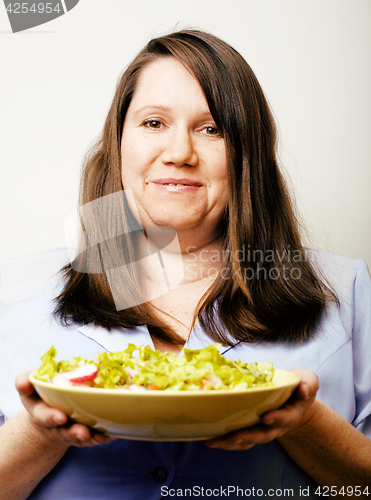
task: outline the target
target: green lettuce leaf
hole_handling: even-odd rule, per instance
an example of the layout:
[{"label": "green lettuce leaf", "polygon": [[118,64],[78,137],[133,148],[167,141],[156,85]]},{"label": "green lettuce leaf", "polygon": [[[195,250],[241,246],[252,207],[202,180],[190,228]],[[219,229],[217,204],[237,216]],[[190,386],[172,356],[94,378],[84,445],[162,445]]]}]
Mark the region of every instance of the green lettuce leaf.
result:
[{"label": "green lettuce leaf", "polygon": [[97,354],[96,361],[76,357],[69,361],[55,361],[56,351],[54,346],[41,357],[42,363],[35,376],[39,380],[49,381],[58,373],[71,371],[85,363],[92,363],[97,366],[98,370],[92,387],[126,389],[138,386],[146,389],[179,391],[196,390],[242,390],[253,387],[272,385],[273,367],[272,362],[260,363],[249,363],[235,362],[221,355],[218,350],[221,344],[213,344],[199,350],[183,349],[183,356],[176,357],[173,353],[163,352],[153,349],[149,346],[137,346],[131,343],[126,350],[109,353],[105,352]]}]

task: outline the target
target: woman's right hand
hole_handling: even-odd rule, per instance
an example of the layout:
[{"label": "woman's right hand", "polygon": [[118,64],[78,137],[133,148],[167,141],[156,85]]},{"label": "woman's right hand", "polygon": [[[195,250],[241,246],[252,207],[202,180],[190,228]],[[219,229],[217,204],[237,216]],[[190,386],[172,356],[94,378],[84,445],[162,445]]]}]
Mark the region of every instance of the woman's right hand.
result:
[{"label": "woman's right hand", "polygon": [[74,422],[64,413],[58,409],[50,407],[45,403],[40,398],[29,381],[28,376],[32,370],[24,370],[18,374],[15,385],[20,395],[21,400],[27,411],[27,418],[31,426],[51,441],[62,444],[78,446],[92,446],[117,440],[82,424]]}]

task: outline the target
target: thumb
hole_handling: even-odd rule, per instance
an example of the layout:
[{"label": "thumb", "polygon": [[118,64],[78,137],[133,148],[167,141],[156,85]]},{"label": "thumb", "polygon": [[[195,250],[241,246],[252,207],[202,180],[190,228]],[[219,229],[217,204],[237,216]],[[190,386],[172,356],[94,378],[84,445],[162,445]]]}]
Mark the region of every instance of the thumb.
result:
[{"label": "thumb", "polygon": [[20,395],[29,396],[33,394],[34,393],[34,389],[28,378],[29,374],[34,370],[22,370],[17,376],[15,382],[15,386]]}]

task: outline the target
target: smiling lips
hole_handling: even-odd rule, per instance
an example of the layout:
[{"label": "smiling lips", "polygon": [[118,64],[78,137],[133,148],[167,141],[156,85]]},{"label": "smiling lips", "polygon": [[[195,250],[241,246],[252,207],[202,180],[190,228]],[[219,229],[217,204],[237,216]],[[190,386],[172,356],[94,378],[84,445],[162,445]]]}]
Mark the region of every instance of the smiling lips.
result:
[{"label": "smiling lips", "polygon": [[176,192],[194,191],[203,186],[198,182],[190,179],[184,178],[179,179],[173,178],[168,178],[164,179],[159,179],[152,181],[152,184],[161,189],[169,191]]}]

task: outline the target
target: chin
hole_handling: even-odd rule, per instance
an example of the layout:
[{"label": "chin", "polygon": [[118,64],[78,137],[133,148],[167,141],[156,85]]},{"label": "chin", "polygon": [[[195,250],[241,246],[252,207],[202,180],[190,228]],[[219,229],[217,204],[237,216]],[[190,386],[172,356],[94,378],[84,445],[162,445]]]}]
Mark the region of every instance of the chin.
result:
[{"label": "chin", "polygon": [[150,225],[162,226],[169,227],[177,231],[185,230],[189,229],[196,228],[201,222],[199,218],[188,217],[184,217],[185,213],[178,213],[169,206],[167,209],[167,213],[162,213],[154,215],[150,218]]},{"label": "chin", "polygon": [[180,223],[179,221],[159,220],[158,221],[154,221],[153,224],[157,226],[167,227],[173,229],[178,232],[178,231],[182,231],[191,229],[195,227],[195,225],[194,224]]}]

